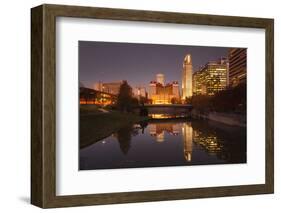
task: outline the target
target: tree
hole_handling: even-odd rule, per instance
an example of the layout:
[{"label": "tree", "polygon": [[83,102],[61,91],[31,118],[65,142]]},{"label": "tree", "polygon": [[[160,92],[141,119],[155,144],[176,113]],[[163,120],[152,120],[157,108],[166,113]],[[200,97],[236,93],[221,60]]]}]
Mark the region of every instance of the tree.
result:
[{"label": "tree", "polygon": [[194,108],[200,111],[205,112],[211,111],[224,112],[233,112],[246,113],[246,84],[241,84],[233,88],[228,88],[225,90],[220,91],[216,93],[212,96],[204,95],[198,95],[192,96],[191,103]]},{"label": "tree", "polygon": [[180,102],[180,100],[174,97],[171,99],[171,103],[174,104],[179,104]]},{"label": "tree", "polygon": [[148,103],[148,99],[147,96],[143,97],[142,95],[139,99],[139,103],[142,104]]},{"label": "tree", "polygon": [[139,115],[142,116],[148,116],[148,110],[144,105],[144,103],[141,103]]},{"label": "tree", "polygon": [[123,82],[120,87],[119,93],[117,97],[117,107],[120,111],[125,112],[131,112],[133,107],[136,103],[136,101],[132,94],[132,90],[131,86],[126,82],[128,81],[123,81]]},{"label": "tree", "polygon": [[193,107],[201,112],[205,112],[210,110],[211,106],[211,99],[212,97],[205,95],[194,95],[196,96],[192,96],[192,98],[191,98],[189,103],[191,103]]},{"label": "tree", "polygon": [[184,104],[190,104],[192,100],[192,97],[185,97],[184,102]]}]

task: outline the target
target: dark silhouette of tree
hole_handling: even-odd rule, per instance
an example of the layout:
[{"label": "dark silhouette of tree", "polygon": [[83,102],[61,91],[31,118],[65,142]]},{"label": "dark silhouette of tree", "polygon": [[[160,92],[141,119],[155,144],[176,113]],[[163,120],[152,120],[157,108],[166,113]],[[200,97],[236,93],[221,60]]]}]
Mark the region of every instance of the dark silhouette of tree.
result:
[{"label": "dark silhouette of tree", "polygon": [[116,104],[118,109],[123,112],[131,112],[133,108],[134,107],[138,106],[138,100],[135,98],[133,98],[132,90],[131,86],[126,82],[128,81],[123,81],[123,82],[120,87],[119,93],[117,97],[117,104]]},{"label": "dark silhouette of tree", "polygon": [[213,98],[212,101],[213,108],[215,111],[219,111],[228,112],[226,111],[235,112],[242,112],[240,113],[246,112],[246,84],[239,84],[239,85],[233,88],[229,88],[229,89],[218,92]]},{"label": "dark silhouette of tree", "polygon": [[144,134],[144,131],[147,126],[148,126],[148,122],[146,121],[142,121],[139,123],[142,130],[142,134]]},{"label": "dark silhouette of tree", "polygon": [[144,105],[144,103],[142,103],[140,107],[140,110],[139,115],[142,116],[148,116],[148,110]]},{"label": "dark silhouette of tree", "polygon": [[212,97],[205,95],[195,95],[197,96],[192,96],[192,98],[191,98],[189,103],[191,103],[193,107],[201,112],[205,112],[210,110],[211,108],[211,103],[212,105],[211,98]]},{"label": "dark silhouette of tree", "polygon": [[148,103],[148,101],[147,94],[144,98],[142,95],[139,99],[139,103],[142,104]]},{"label": "dark silhouette of tree", "polygon": [[171,99],[171,103],[174,104],[180,104],[180,99],[174,97]]},{"label": "dark silhouette of tree", "polygon": [[191,98],[185,97],[184,104],[190,104],[191,102]]},{"label": "dark silhouette of tree", "polygon": [[246,84],[241,84],[233,88],[229,88],[225,90],[220,91],[216,93],[212,96],[204,95],[198,95],[192,96],[191,101],[193,107],[198,110],[204,112],[212,111],[223,112],[233,112],[246,113]]}]

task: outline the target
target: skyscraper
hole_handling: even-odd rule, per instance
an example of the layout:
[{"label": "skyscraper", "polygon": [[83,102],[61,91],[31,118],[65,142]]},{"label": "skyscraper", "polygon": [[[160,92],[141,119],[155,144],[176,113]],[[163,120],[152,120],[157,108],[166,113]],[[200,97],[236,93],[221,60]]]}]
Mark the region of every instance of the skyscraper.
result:
[{"label": "skyscraper", "polygon": [[183,65],[182,80],[182,99],[185,100],[185,98],[191,97],[192,95],[192,74],[193,70],[192,63],[191,55],[189,54],[187,54],[184,59]]},{"label": "skyscraper", "polygon": [[218,92],[222,90],[226,89],[227,85],[228,64],[228,60],[222,58],[219,60],[215,61],[211,61],[207,63],[197,71],[193,74],[193,91],[194,95],[213,95]]},{"label": "skyscraper", "polygon": [[231,48],[229,51],[229,83],[231,87],[234,87],[241,83],[246,83],[246,79],[247,61],[247,49],[245,48]]}]

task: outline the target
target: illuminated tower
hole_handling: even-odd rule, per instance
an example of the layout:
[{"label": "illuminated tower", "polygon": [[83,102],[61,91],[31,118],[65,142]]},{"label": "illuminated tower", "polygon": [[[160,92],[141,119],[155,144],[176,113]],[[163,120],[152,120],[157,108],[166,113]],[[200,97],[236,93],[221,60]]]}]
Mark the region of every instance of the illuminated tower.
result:
[{"label": "illuminated tower", "polygon": [[190,54],[187,54],[184,59],[183,65],[182,80],[182,99],[185,100],[186,96],[187,98],[192,96],[192,72],[193,72],[191,56]]},{"label": "illuminated tower", "polygon": [[164,74],[160,74],[162,73],[156,75],[156,79],[157,83],[159,83],[163,85],[164,87]]}]

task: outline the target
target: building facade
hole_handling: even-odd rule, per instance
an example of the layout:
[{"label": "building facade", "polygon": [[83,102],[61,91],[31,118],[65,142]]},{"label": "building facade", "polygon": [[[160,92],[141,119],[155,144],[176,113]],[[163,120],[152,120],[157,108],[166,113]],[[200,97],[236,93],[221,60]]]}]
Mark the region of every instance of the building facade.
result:
[{"label": "building facade", "polygon": [[215,93],[225,89],[229,85],[227,84],[228,78],[228,60],[224,58],[222,58],[221,60],[208,62],[205,66],[201,67],[198,71],[193,74],[193,94],[196,95],[214,95]]},{"label": "building facade", "polygon": [[120,89],[120,85],[121,86],[123,82],[121,81],[113,82],[109,82],[105,83],[100,81],[101,82],[98,82],[94,84],[94,88],[95,90],[111,94],[116,95],[118,95]]},{"label": "building facade", "polygon": [[159,74],[156,75],[156,82],[161,84],[164,85],[165,85],[165,79],[164,74],[159,73]]},{"label": "building facade", "polygon": [[183,65],[182,78],[182,100],[184,100],[192,96],[192,75],[193,71],[191,55],[189,54],[187,54],[184,59]]},{"label": "building facade", "polygon": [[231,87],[234,87],[241,83],[246,83],[246,79],[247,61],[247,49],[245,48],[231,48],[229,51],[228,55],[229,61],[229,83]]},{"label": "building facade", "polygon": [[[175,81],[171,83],[168,83],[165,85],[157,81],[151,81],[149,85],[149,99],[150,99],[152,104],[171,104],[175,101],[179,100],[180,99],[179,92],[179,87],[178,82]],[[163,77],[163,81],[161,82],[164,82],[164,74]],[[159,75],[156,75],[156,80],[158,76]]]},{"label": "building facade", "polygon": [[147,95],[146,88],[142,86],[136,86],[138,87],[134,87],[133,91],[133,95],[140,100],[142,98],[147,98]]},{"label": "building facade", "polygon": [[90,89],[91,88],[80,87],[79,90],[79,94],[80,104],[87,104],[104,105],[108,105],[116,103],[117,97],[116,95],[111,94],[96,90]]}]

